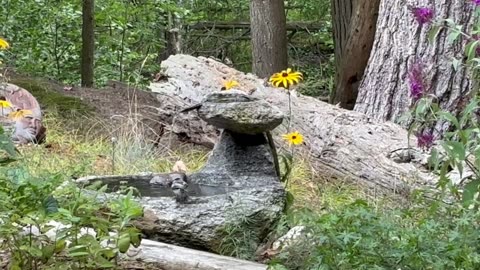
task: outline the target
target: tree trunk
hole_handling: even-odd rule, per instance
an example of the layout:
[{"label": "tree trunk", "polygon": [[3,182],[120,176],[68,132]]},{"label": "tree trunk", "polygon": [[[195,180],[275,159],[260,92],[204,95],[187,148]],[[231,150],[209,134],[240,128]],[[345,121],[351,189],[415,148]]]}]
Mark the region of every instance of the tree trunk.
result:
[{"label": "tree trunk", "polygon": [[273,74],[287,68],[288,62],[286,24],[286,18],[283,0],[251,0],[250,11],[252,50],[253,61],[252,68],[253,73],[262,78],[268,77]]},{"label": "tree trunk", "polygon": [[83,0],[83,11],[82,16],[83,20],[82,29],[82,44],[81,67],[81,85],[85,87],[92,87],[94,82],[94,22],[94,0]]},{"label": "tree trunk", "polygon": [[168,31],[167,29],[166,34],[167,45],[166,47],[167,55],[165,59],[169,57],[170,55],[174,55],[180,53],[181,53],[181,38],[180,31],[181,25],[179,19],[173,12],[169,12],[168,17]]},{"label": "tree trunk", "polygon": [[[461,107],[463,97],[469,94],[471,87],[471,83],[465,68],[460,68],[457,72],[453,68],[451,62],[453,57],[462,59],[463,42],[456,42],[452,44],[447,41],[448,32],[443,29],[432,43],[428,41],[429,25],[419,26],[407,6],[408,1],[402,0],[381,0],[376,35],[368,66],[360,86],[355,110],[366,114],[373,119],[384,120],[397,120],[412,104],[409,85],[408,74],[409,67],[418,60],[424,63],[424,76],[427,92],[438,97],[442,108],[455,112]],[[435,1],[433,6],[427,3],[434,3],[423,0],[418,6],[434,7],[435,17],[441,19],[450,18],[463,26],[465,31],[471,26],[473,19],[473,4],[468,4],[462,0],[447,0]],[[443,130],[442,124],[437,124],[437,130]]]},{"label": "tree trunk", "polygon": [[342,70],[342,57],[344,53],[344,49],[347,42],[351,19],[353,11],[354,0],[331,0],[331,11],[333,31],[334,48],[335,66],[336,73],[335,84],[336,86],[333,93],[330,96],[330,102],[335,103],[339,102],[337,96],[340,95],[341,91],[337,90],[340,74]]},{"label": "tree trunk", "polygon": [[366,68],[374,40],[380,0],[347,0],[343,1],[337,0],[332,0],[332,13],[334,34],[335,50],[336,74],[336,90],[330,99],[335,103],[340,103],[341,108],[353,109],[357,96],[359,83]]}]

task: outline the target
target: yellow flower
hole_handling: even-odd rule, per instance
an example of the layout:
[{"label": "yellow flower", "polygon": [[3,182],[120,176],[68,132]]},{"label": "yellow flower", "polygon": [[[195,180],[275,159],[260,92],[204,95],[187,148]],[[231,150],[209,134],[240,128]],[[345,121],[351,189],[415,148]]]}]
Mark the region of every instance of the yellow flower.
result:
[{"label": "yellow flower", "polygon": [[230,80],[226,81],[221,89],[222,90],[229,90],[234,87],[239,85],[239,83],[237,81],[233,80]]},{"label": "yellow flower", "polygon": [[293,145],[298,145],[303,143],[303,137],[298,131],[294,131],[296,132],[293,132],[283,135],[283,137],[290,145],[295,144]]},{"label": "yellow flower", "polygon": [[12,107],[12,104],[9,102],[5,100],[0,100],[0,108],[8,108]]},{"label": "yellow flower", "polygon": [[0,39],[0,49],[8,49],[10,47],[9,43],[5,40],[1,38]]},{"label": "yellow flower", "polygon": [[269,82],[273,84],[276,87],[282,87],[286,89],[287,89],[291,86],[296,84],[301,81],[303,77],[302,73],[298,72],[293,72],[291,68],[286,69],[288,70],[284,70],[278,73],[273,74],[270,78]]},{"label": "yellow flower", "polygon": [[14,112],[9,113],[8,118],[13,119],[19,119],[23,118],[27,116],[33,115],[33,112],[31,110],[27,110],[25,109],[23,110],[18,110]]}]

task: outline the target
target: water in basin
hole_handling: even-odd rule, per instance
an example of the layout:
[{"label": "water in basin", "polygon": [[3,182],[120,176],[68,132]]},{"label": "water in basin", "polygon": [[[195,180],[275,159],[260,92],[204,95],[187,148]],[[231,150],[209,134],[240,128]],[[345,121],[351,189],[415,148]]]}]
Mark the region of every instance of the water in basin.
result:
[{"label": "water in basin", "polygon": [[[151,184],[147,181],[137,180],[130,180],[108,184],[108,192],[114,192],[120,189],[121,186],[125,186],[132,187],[136,188],[142,197],[174,197],[174,194],[170,188],[163,186],[155,184]],[[236,188],[223,186],[217,186],[189,183],[187,190],[187,194],[192,197],[199,197],[226,194],[233,191],[237,190]]]}]

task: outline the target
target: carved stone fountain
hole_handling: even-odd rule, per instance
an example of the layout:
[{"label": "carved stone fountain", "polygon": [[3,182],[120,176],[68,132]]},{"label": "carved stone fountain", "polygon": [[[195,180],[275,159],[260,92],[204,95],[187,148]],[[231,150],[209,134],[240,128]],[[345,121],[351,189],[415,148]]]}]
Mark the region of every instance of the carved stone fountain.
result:
[{"label": "carved stone fountain", "polygon": [[[285,199],[285,192],[279,180],[276,155],[267,134],[282,122],[283,114],[276,108],[261,100],[255,99],[240,91],[232,91],[216,92],[206,96],[203,103],[183,111],[187,113],[197,113],[204,121],[223,130],[219,141],[215,146],[205,166],[199,171],[183,178],[179,173],[165,174],[150,174],[131,176],[116,176],[88,177],[77,180],[81,182],[96,180],[101,180],[114,189],[123,181],[128,185],[138,188],[142,195],[139,199],[146,209],[145,218],[136,224],[143,231],[145,238],[208,251],[218,251],[227,226],[244,226],[259,244],[272,228],[284,209]],[[187,196],[185,200],[179,199],[178,194],[184,191]]]}]

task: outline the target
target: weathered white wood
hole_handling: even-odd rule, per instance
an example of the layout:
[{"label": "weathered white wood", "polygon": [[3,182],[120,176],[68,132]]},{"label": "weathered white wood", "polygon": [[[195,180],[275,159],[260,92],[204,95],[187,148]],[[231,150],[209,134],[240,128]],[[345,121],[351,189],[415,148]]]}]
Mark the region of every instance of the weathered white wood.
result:
[{"label": "weathered white wood", "polygon": [[[292,129],[300,131],[305,136],[305,144],[297,148],[296,152],[309,156],[313,166],[322,176],[351,180],[372,187],[376,187],[400,193],[408,193],[412,187],[430,185],[435,182],[436,177],[429,173],[422,164],[415,162],[398,162],[399,158],[394,158],[399,149],[404,149],[408,147],[406,130],[391,122],[379,122],[361,113],[344,110],[313,98],[292,93]],[[169,79],[151,84],[152,91],[160,93],[157,97],[163,105],[159,109],[160,114],[174,115],[173,132],[180,133],[193,141],[206,144],[210,143],[216,135],[208,125],[199,125],[199,118],[194,110],[185,115],[177,112],[182,108],[200,102],[204,95],[220,89],[224,81],[233,79],[239,82],[239,88],[278,107],[288,116],[288,96],[285,90],[267,87],[264,81],[251,74],[245,74],[213,60],[201,57],[197,58],[185,55],[174,55],[162,63],[162,72]],[[278,145],[285,147],[280,135],[286,132],[287,120],[273,132]],[[416,146],[416,140],[412,139],[410,145]]]},{"label": "weathered white wood", "polygon": [[123,258],[127,260],[140,260],[148,263],[152,263],[156,266],[164,270],[266,270],[268,266],[261,264],[229,257],[222,256],[211,253],[186,248],[149,240],[142,240],[141,245],[137,248],[131,248]]},{"label": "weathered white wood", "polygon": [[[140,246],[136,248],[131,246],[126,254],[121,255],[123,260],[130,260],[140,261],[153,264],[163,270],[254,270],[266,270],[268,266],[261,264],[206,252],[154,241],[146,239],[142,239]],[[52,240],[55,240],[57,235],[58,231],[70,227],[55,221],[50,221],[49,224],[52,228],[44,234]],[[87,228],[81,228],[78,236],[88,234],[96,236],[95,230]],[[24,226],[24,234],[30,233],[37,235],[40,233],[37,227],[33,225],[33,230]],[[102,246],[109,246],[108,242],[103,241]],[[111,237],[117,234],[110,231]]]}]

